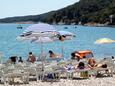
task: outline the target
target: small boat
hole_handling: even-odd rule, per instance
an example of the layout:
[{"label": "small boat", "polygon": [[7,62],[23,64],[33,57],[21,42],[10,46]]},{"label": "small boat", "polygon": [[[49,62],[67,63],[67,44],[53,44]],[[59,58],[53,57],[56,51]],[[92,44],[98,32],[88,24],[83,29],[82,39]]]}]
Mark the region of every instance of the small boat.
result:
[{"label": "small boat", "polygon": [[18,24],[17,29],[22,29],[23,28],[20,24],[19,26]]},{"label": "small boat", "polygon": [[64,27],[64,29],[68,29],[68,27]]},{"label": "small boat", "polygon": [[73,27],[76,28],[77,28],[77,26]]}]

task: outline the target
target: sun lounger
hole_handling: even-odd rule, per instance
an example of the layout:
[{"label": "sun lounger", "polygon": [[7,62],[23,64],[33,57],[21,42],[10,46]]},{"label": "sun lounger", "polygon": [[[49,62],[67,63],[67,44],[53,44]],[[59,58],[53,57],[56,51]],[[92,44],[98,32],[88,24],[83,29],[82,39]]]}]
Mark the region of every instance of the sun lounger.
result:
[{"label": "sun lounger", "polygon": [[96,68],[95,71],[97,72],[96,75],[97,77],[106,76],[111,76],[112,77],[113,76],[113,72],[111,71],[113,71],[111,67],[107,67],[109,68]]},{"label": "sun lounger", "polygon": [[[85,69],[75,69],[73,72],[73,78],[74,76],[77,72],[77,76],[75,77],[80,78],[89,78],[89,72],[92,70],[88,68],[83,68]],[[79,74],[79,75],[78,76],[78,74]]]},{"label": "sun lounger", "polygon": [[[15,84],[15,82],[17,82],[17,78],[18,78],[18,82],[21,81],[21,83],[29,83],[29,79],[28,79],[29,74],[28,73],[27,71],[25,71],[25,69],[22,68],[20,69],[17,66],[15,67],[15,65],[10,66],[6,67],[2,70],[3,71],[3,76],[6,79],[4,81],[5,81],[5,83],[9,84],[9,83]],[[8,82],[8,83],[7,83]]]},{"label": "sun lounger", "polygon": [[57,70],[53,67],[55,66],[51,66],[49,65],[44,67],[43,76],[43,81],[59,81],[60,80],[60,76],[61,70],[57,69]]},{"label": "sun lounger", "polygon": [[[103,64],[101,66],[94,69],[97,73],[96,76],[105,76],[103,75],[109,76],[113,76],[113,71],[114,65],[112,60],[110,59],[103,59],[105,60],[101,60],[101,61],[97,63],[99,64]],[[103,66],[104,63],[105,66]]]}]

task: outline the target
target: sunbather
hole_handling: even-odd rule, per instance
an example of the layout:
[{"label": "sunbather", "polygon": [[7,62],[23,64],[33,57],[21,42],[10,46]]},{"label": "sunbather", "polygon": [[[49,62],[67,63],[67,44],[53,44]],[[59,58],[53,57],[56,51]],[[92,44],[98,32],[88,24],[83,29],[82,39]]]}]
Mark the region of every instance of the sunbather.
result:
[{"label": "sunbather", "polygon": [[49,57],[52,58],[61,58],[63,56],[60,54],[55,54],[53,51],[49,50]]},{"label": "sunbather", "polygon": [[89,58],[88,61],[88,67],[92,69],[93,69],[97,66],[96,62],[93,58]]},{"label": "sunbather", "polygon": [[79,62],[78,66],[76,67],[79,69],[84,69],[85,68],[85,64],[83,62]]}]

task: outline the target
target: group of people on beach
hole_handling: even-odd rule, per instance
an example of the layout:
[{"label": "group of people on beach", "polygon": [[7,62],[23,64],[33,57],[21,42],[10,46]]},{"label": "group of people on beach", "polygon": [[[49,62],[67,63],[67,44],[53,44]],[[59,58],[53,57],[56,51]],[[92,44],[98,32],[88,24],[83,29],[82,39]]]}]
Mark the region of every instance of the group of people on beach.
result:
[{"label": "group of people on beach", "polygon": [[[95,60],[92,54],[92,56],[87,58],[85,55],[87,54],[82,55],[84,54],[82,54],[81,58],[80,55],[76,55],[79,53],[76,54],[76,52],[72,52],[71,55],[71,59],[73,60],[77,60],[78,62],[78,64],[76,65],[74,65],[74,68],[72,64],[68,64],[66,67],[66,69],[69,69],[69,70],[73,68],[77,69],[75,68],[79,69],[83,69],[88,68],[93,69],[101,67],[102,68],[107,68],[107,64],[106,63],[102,63],[96,62],[96,58]],[[114,56],[112,56],[112,59],[114,59]],[[107,58],[102,59],[104,60]],[[72,68],[70,68],[70,67],[71,67]]]},{"label": "group of people on beach", "polygon": [[[24,62],[22,58],[23,57],[19,57],[19,58],[16,56],[13,56],[9,57],[9,58],[7,62],[12,63],[16,64],[15,63],[17,62],[17,58],[19,63],[20,62],[23,63]],[[34,56],[32,52],[29,52],[27,60],[27,62],[35,63],[33,62],[37,61],[37,59],[35,55]],[[59,56],[52,51],[53,50],[49,50],[48,52],[48,56],[52,59],[57,58]],[[61,58],[61,55],[60,56]]]},{"label": "group of people on beach", "polygon": [[[73,59],[78,61],[78,63],[74,68],[82,69],[87,68],[94,69],[98,67],[106,68],[107,66],[107,64],[101,64],[101,65],[97,63],[95,59],[92,57],[88,58],[87,59],[84,55],[83,58],[76,57],[76,59]],[[11,56],[9,59],[9,61],[15,64],[17,62],[17,58],[18,58],[18,62],[23,63],[24,62],[22,58],[23,57],[19,57],[19,58],[16,56]],[[34,56],[32,52],[29,52],[28,57],[26,61],[28,62],[35,63],[33,62],[37,61],[37,59],[35,55]],[[57,55],[51,50],[49,50],[48,53],[49,58],[53,59],[57,58]],[[66,65],[67,68],[71,69],[72,65],[70,64]],[[71,57],[73,58],[71,58],[72,60],[75,55],[74,53],[71,53]],[[113,56],[112,58],[114,58]],[[85,62],[84,60],[85,58]]]}]

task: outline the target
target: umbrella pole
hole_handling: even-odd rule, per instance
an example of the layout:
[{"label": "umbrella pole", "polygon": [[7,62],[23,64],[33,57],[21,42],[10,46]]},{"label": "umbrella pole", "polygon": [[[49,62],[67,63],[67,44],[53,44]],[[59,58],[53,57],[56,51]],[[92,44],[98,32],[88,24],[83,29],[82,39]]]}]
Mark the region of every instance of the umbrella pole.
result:
[{"label": "umbrella pole", "polygon": [[43,42],[41,42],[41,56],[43,53]]},{"label": "umbrella pole", "polygon": [[0,63],[2,63],[2,53],[0,53]]},{"label": "umbrella pole", "polygon": [[[41,43],[41,54],[40,55],[42,56],[40,56],[42,59],[43,51],[43,42],[41,41],[40,45]],[[45,64],[44,59],[43,57],[42,64],[42,71],[44,71],[44,66]]]},{"label": "umbrella pole", "polygon": [[62,47],[61,45],[62,51],[61,49],[62,54],[62,58],[64,58],[64,50],[63,41],[62,43]]}]

